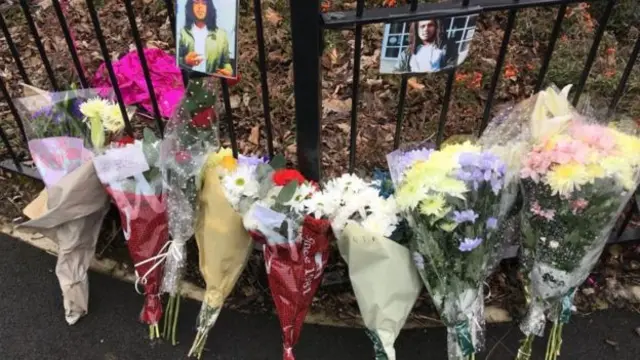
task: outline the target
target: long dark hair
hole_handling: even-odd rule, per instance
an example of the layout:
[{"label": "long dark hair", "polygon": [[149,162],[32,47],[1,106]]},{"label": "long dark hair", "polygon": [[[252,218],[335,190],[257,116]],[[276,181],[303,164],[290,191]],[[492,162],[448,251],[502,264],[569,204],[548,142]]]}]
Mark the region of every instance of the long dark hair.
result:
[{"label": "long dark hair", "polygon": [[[419,49],[422,44],[422,41],[419,36],[418,23],[420,22],[414,22],[410,24],[409,37],[409,46],[407,50],[410,55],[416,55]],[[437,47],[441,47],[442,45],[441,41],[440,28],[440,21],[436,20],[430,20],[435,23],[436,27],[436,33],[434,42]]]},{"label": "long dark hair", "polygon": [[[207,9],[205,21],[207,27],[209,31],[217,30],[217,25],[216,21],[217,17],[217,12],[212,0],[205,0]],[[185,29],[190,30],[196,20],[195,15],[193,9],[194,0],[187,0],[185,7]]]}]

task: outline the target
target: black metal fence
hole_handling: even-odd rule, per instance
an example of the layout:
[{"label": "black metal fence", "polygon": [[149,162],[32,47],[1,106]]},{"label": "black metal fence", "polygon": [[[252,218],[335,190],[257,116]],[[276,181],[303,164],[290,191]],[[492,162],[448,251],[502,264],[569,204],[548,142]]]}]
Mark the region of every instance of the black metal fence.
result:
[{"label": "black metal fence", "polygon": [[[299,169],[309,178],[319,180],[321,172],[321,124],[322,118],[321,67],[325,31],[353,30],[355,34],[355,47],[353,63],[352,102],[350,129],[349,170],[353,171],[356,164],[356,141],[360,84],[360,69],[362,50],[362,30],[364,25],[376,23],[405,22],[508,10],[508,19],[488,91],[480,131],[484,128],[489,120],[496,90],[505,61],[509,43],[519,10],[528,7],[558,7],[556,20],[549,34],[549,42],[538,76],[536,90],[540,89],[543,85],[568,6],[577,0],[466,0],[441,3],[423,3],[413,0],[407,5],[394,8],[365,9],[364,0],[358,0],[354,11],[321,13],[319,0],[290,0],[291,26],[293,53],[297,156]],[[253,0],[254,7],[263,108],[268,153],[273,156],[274,150],[263,29],[261,0]],[[153,113],[145,115],[153,118],[161,134],[163,125],[135,17],[134,9],[130,0],[123,0],[131,30],[151,97]],[[577,103],[583,92],[616,0],[599,0],[607,3],[598,23],[593,42],[576,88],[573,103]],[[73,41],[72,33],[65,17],[64,4],[59,0],[51,0],[81,87],[86,88],[89,84]],[[34,20],[28,0],[20,0],[22,11],[53,90],[61,91]],[[111,83],[118,84],[94,0],[85,0]],[[0,122],[0,135],[10,159],[0,159],[0,167],[32,176],[38,175],[24,166],[25,159],[13,149]],[[442,144],[456,69],[446,70],[447,78],[436,138],[437,145]],[[616,88],[609,109],[614,110],[623,94],[640,49],[640,39],[637,39],[624,72]],[[226,128],[234,153],[239,153],[233,122],[229,88],[226,80],[220,80],[224,103]],[[31,84],[20,54],[13,40],[1,13],[0,26],[22,81]],[[408,76],[403,74],[398,99],[394,148],[400,145],[407,91]],[[23,123],[12,99],[4,79],[0,75],[0,89],[25,143],[26,139]],[[118,86],[114,86],[115,94],[125,117],[125,131],[132,136],[133,130]],[[174,4],[172,0],[165,0],[171,25],[175,32]],[[185,80],[190,76],[184,73]]]}]

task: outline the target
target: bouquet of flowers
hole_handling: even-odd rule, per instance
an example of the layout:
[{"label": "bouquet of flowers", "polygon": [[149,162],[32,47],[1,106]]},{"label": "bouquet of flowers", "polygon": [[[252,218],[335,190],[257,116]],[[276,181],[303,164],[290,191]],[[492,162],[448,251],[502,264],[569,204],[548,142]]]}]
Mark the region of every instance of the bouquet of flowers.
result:
[{"label": "bouquet of flowers", "polygon": [[212,79],[191,79],[181,105],[166,125],[165,137],[161,145],[160,161],[164,184],[163,194],[167,205],[168,229],[171,240],[165,263],[165,270],[161,287],[162,292],[170,294],[164,326],[164,335],[176,344],[175,338],[180,299],[179,287],[186,260],[186,251],[185,244],[194,233],[194,226],[198,201],[198,193],[201,186],[201,171],[208,154],[219,150],[219,142],[216,112],[214,108],[216,104],[216,97],[212,89]]},{"label": "bouquet of flowers", "polygon": [[496,155],[468,142],[461,144],[449,145],[437,151],[421,147],[410,151],[398,150],[388,155],[387,159],[396,188],[396,201],[413,231],[411,247],[415,264],[447,328],[449,359],[473,359],[484,344],[484,306],[483,283],[501,254],[504,238],[496,231],[504,215],[501,209],[501,197],[505,179],[505,164]]},{"label": "bouquet of flowers", "polygon": [[316,211],[314,215],[330,219],[340,253],[349,267],[349,275],[368,335],[374,344],[376,360],[395,360],[394,343],[406,320],[422,288],[422,284],[413,262],[412,256],[407,248],[401,244],[408,240],[407,228],[398,213],[394,197],[390,196],[386,198],[379,193],[385,189],[383,181],[368,182],[354,175],[347,174],[329,181],[322,192],[315,192],[308,201],[314,204]]},{"label": "bouquet of flowers", "polygon": [[108,139],[116,137],[125,124],[118,105],[109,100],[97,97],[93,90],[82,90],[57,93],[49,93],[36,89],[35,94],[19,100],[18,107],[27,121],[26,132],[29,138],[28,144],[33,159],[46,186],[46,190],[23,211],[31,220],[20,225],[38,230],[58,243],[58,255],[56,272],[63,294],[66,320],[70,324],[76,323],[88,310],[88,286],[87,271],[95,252],[95,248],[102,221],[108,209],[109,201],[92,164],[92,150],[100,153]]},{"label": "bouquet of flowers", "polygon": [[640,167],[640,139],[613,128],[591,123],[572,109],[564,95],[551,88],[538,94],[530,123],[532,149],[522,158],[521,185],[524,197],[522,216],[522,254],[523,270],[526,275],[526,288],[530,298],[528,313],[520,327],[526,336],[516,359],[530,359],[534,337],[543,335],[547,317],[554,324],[547,344],[546,359],[556,359],[560,351],[563,325],[568,323],[575,291],[586,278],[597,261],[618,218],[637,186]]},{"label": "bouquet of flowers", "polygon": [[67,91],[58,93],[49,93],[39,90],[33,95],[18,100],[18,106],[23,118],[27,119],[25,131],[29,139],[28,144],[32,158],[46,186],[50,186],[56,183],[65,175],[77,168],[92,157],[91,149],[95,152],[100,152],[107,140],[117,137],[124,127],[124,121],[118,104],[106,98],[99,97],[93,89]]},{"label": "bouquet of flowers", "polygon": [[294,360],[293,346],[297,343],[303,322],[314,295],[321,282],[324,270],[328,261],[331,230],[330,222],[325,219],[317,219],[309,215],[315,211],[306,200],[317,190],[316,185],[308,181],[296,170],[284,169],[284,158],[278,156],[271,160],[270,165],[262,164],[257,167],[260,200],[253,204],[243,219],[245,227],[253,238],[263,245],[266,270],[269,284],[279,318],[283,334],[283,360]]},{"label": "bouquet of flowers", "polygon": [[144,289],[145,301],[140,316],[142,322],[149,325],[150,339],[160,337],[158,324],[162,316],[162,306],[159,293],[162,274],[162,263],[164,258],[161,254],[167,246],[168,237],[166,207],[162,195],[162,179],[159,167],[159,141],[151,130],[145,128],[143,141],[124,138],[116,142],[102,155],[95,157],[94,164],[98,176],[119,210],[123,231],[131,257],[134,263],[136,278],[136,292],[140,283]]},{"label": "bouquet of flowers", "polygon": [[263,163],[262,159],[242,156],[237,160],[233,157],[230,149],[222,148],[216,153],[210,154],[203,172],[203,184],[199,197],[199,210],[197,214],[195,237],[199,250],[200,271],[206,283],[206,289],[197,323],[198,332],[188,355],[201,357],[209,332],[217,320],[226,297],[229,295],[242,272],[253,247],[253,242],[242,224],[242,217],[252,203],[258,199],[258,184],[256,172],[257,166]]}]

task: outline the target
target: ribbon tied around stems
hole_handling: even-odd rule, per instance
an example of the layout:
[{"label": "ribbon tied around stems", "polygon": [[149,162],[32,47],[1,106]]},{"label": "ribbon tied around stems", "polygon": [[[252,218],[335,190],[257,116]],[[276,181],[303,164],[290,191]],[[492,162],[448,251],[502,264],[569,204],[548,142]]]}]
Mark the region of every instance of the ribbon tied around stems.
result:
[{"label": "ribbon tied around stems", "polygon": [[572,309],[573,299],[575,295],[575,287],[572,287],[566,295],[562,299],[561,307],[559,316],[558,321],[564,324],[568,324],[572,313]]},{"label": "ribbon tied around stems", "polygon": [[469,322],[470,321],[466,320],[456,324],[454,327],[458,345],[460,347],[463,356],[469,356],[475,352],[475,348],[473,344],[473,340],[470,329]]},{"label": "ribbon tied around stems", "polygon": [[[166,258],[169,256],[173,256],[177,263],[178,262],[182,261],[183,255],[179,248],[185,244],[183,243],[177,243],[170,240],[165,243],[157,255],[134,264],[134,270],[136,277],[134,286],[137,293],[141,295],[145,294],[139,290],[139,285],[145,286],[147,283],[147,279],[150,274],[165,262]],[[138,267],[150,262],[154,262],[154,264],[148,269],[146,273],[140,276],[137,270]]]}]

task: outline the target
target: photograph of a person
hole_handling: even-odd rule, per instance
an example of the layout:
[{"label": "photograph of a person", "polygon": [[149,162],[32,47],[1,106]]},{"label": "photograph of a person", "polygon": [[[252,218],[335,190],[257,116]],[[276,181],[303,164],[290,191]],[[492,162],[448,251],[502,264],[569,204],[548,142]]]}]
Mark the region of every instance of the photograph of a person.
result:
[{"label": "photograph of a person", "polygon": [[477,15],[473,15],[448,18],[438,20],[428,19],[410,23],[398,23],[386,24],[384,32],[381,56],[380,72],[384,74],[427,73],[442,71],[459,65],[466,59],[475,30]]},{"label": "photograph of a person", "polygon": [[176,22],[177,46],[176,53],[178,65],[182,68],[189,70],[226,78],[235,78],[237,73],[236,55],[237,13],[238,5],[237,0],[178,0]]}]

